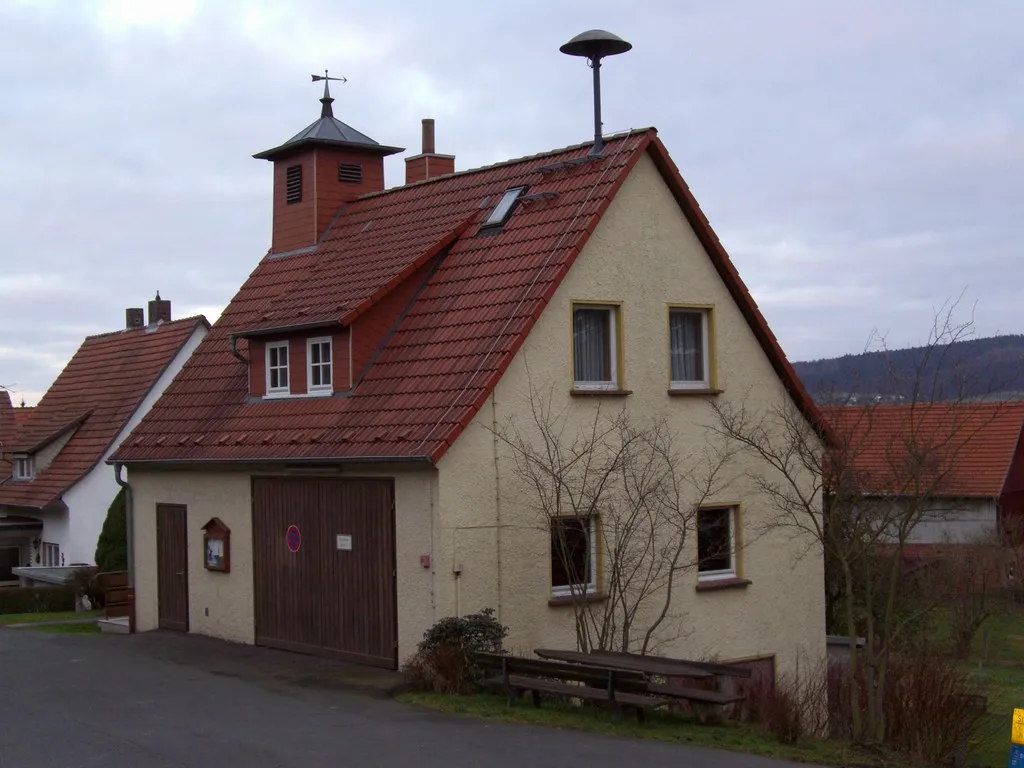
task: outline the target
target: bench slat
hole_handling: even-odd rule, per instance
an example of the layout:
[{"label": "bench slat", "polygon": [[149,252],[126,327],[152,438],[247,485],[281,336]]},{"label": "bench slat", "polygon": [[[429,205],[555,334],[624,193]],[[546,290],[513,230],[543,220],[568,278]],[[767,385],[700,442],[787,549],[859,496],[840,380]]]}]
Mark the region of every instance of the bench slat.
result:
[{"label": "bench slat", "polygon": [[490,654],[481,654],[475,656],[477,663],[486,669],[501,670],[505,664],[510,674],[534,675],[583,682],[592,682],[606,684],[610,673],[616,685],[621,684],[629,686],[641,687],[646,684],[646,678],[643,673],[596,665],[590,665]]},{"label": "bench slat", "polygon": [[721,693],[717,691],[684,687],[671,686],[662,684],[650,683],[646,688],[649,692],[663,696],[713,704],[724,705],[741,701],[745,699],[745,695]]},{"label": "bench slat", "polygon": [[591,651],[590,655],[595,657],[595,661],[604,656],[611,661],[618,657],[634,660],[642,662],[646,660],[660,664],[672,665],[704,671],[713,675],[743,678],[750,678],[753,671],[750,667],[694,661],[656,656],[646,656],[639,654],[611,651]]},{"label": "bench slat", "polygon": [[[537,691],[597,701],[608,701],[608,694],[606,690],[580,685],[575,685],[546,679],[520,675],[509,675],[509,684],[512,688],[525,691]],[[631,707],[654,708],[670,703],[668,698],[615,691],[615,703]],[[499,676],[485,681],[489,684],[503,685],[505,681]]]}]

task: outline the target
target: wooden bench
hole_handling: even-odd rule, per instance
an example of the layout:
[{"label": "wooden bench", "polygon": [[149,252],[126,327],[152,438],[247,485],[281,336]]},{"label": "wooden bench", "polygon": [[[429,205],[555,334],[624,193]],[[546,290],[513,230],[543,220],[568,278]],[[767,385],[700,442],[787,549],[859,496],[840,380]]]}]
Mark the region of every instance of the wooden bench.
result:
[{"label": "wooden bench", "polygon": [[752,669],[743,667],[611,651],[592,651],[586,654],[537,650],[538,654],[552,657],[563,656],[568,659],[589,663],[633,670],[650,677],[670,679],[675,678],[693,678],[697,673],[706,678],[715,677],[716,690],[687,686],[675,686],[657,682],[648,682],[646,692],[658,696],[687,701],[700,722],[705,723],[721,719],[725,706],[743,701],[746,697],[735,690],[732,678],[751,678]]},{"label": "wooden bench", "polygon": [[504,690],[510,707],[524,692],[530,692],[534,706],[540,707],[542,694],[565,696],[594,702],[608,706],[617,718],[623,709],[633,709],[639,722],[644,722],[646,710],[666,705],[670,699],[649,693],[645,676],[641,673],[604,667],[483,653],[475,655],[476,662],[485,672],[499,672],[485,682],[490,685],[501,686]]}]

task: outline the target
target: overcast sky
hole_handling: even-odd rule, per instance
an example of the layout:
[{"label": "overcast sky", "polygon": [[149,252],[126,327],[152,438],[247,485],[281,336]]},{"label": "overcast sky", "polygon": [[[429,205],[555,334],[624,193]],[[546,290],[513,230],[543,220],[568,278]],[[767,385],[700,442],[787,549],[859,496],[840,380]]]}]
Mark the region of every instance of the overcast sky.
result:
[{"label": "overcast sky", "polygon": [[[418,150],[420,118],[436,118],[438,151],[455,154],[460,170],[584,141],[591,136],[590,73],[583,61],[559,55],[558,46],[579,31],[601,26],[633,42],[633,52],[607,61],[603,71],[606,132],[655,125],[792,360],[860,352],[875,327],[896,347],[924,340],[936,305],[964,291],[964,317],[974,303],[977,336],[1024,332],[1024,216],[1024,3],[1019,0],[751,0],[608,2],[603,0],[405,1],[0,0],[0,381],[31,404],[40,397],[87,334],[119,329],[127,306],[142,306],[158,288],[179,316],[202,312],[213,320],[266,251],[270,239],[271,165],[250,155],[279,144],[317,117],[319,90],[308,75],[326,68],[350,81],[334,90],[336,116],[383,143]],[[403,182],[401,155],[387,159],[388,184]]]}]

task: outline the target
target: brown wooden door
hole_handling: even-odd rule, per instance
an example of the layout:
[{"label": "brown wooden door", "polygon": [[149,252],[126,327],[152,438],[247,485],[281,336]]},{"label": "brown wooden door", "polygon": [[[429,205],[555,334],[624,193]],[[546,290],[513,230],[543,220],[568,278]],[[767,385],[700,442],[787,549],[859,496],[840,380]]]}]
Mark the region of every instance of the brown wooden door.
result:
[{"label": "brown wooden door", "polygon": [[160,628],[187,632],[189,627],[187,547],[187,509],[184,505],[157,504],[158,618]]},{"label": "brown wooden door", "polygon": [[335,657],[364,664],[392,668],[397,666],[397,639],[393,489],[391,481],[290,478],[256,478],[253,483],[254,581],[257,644]]}]

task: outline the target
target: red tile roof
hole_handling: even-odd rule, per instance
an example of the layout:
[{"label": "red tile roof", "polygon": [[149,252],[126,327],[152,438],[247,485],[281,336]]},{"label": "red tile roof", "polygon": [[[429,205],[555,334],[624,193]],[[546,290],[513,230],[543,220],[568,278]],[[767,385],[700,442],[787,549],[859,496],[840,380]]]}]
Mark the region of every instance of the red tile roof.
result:
[{"label": "red tile roof", "polygon": [[88,337],[19,429],[11,447],[14,452],[34,452],[74,430],[72,437],[61,449],[51,464],[30,481],[9,481],[0,486],[0,505],[41,508],[57,500],[63,492],[84,476],[103,456],[143,399],[198,326],[207,324],[203,317],[193,317],[158,325],[153,329],[128,330]]},{"label": "red tile roof", "polygon": [[16,429],[16,419],[9,392],[4,389],[0,389],[0,480],[10,475],[12,470],[12,463],[10,459],[10,445],[14,437]]},{"label": "red tile roof", "polygon": [[997,497],[1001,494],[1024,427],[1024,402],[1004,403],[934,403],[911,405],[888,405],[826,408],[824,412],[846,464],[853,469],[862,493],[911,495],[914,485],[929,495],[959,497]]},{"label": "red tile roof", "polygon": [[[729,259],[652,128],[610,138],[601,159],[588,158],[589,143],[363,196],[342,209],[320,246],[310,252],[264,257],[164,396],[112,458],[126,462],[334,459],[440,459],[493,389],[632,168],[646,152],[654,160],[793,397],[814,421],[818,415]],[[350,396],[249,401],[246,366],[231,354],[229,338],[262,330],[332,322],[349,323],[424,264],[433,269]],[[500,232],[478,234],[481,220],[507,188],[528,185],[528,195],[551,193],[522,201]],[[248,343],[242,338],[237,349],[245,355]]]},{"label": "red tile roof", "polygon": [[14,422],[16,426],[20,426],[25,423],[25,422],[34,409],[34,406],[20,406],[13,409]]}]

